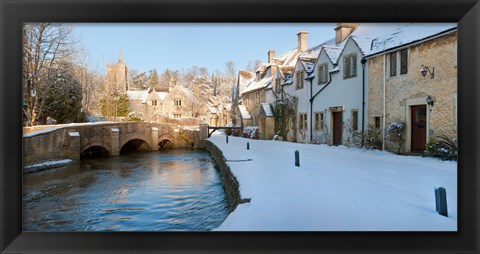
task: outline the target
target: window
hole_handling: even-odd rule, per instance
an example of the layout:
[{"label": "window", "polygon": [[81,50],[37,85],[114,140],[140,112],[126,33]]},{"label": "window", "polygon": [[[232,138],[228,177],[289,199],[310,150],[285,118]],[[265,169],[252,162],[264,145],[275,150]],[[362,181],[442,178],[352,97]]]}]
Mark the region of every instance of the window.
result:
[{"label": "window", "polygon": [[343,67],[344,79],[347,79],[352,78],[357,76],[357,55],[355,54],[349,54],[351,55],[347,55],[342,59],[344,59],[343,63]]},{"label": "window", "polygon": [[259,104],[260,102],[260,91],[257,91],[255,95],[255,100],[256,104]]},{"label": "window", "polygon": [[302,89],[304,86],[304,78],[303,71],[300,71],[296,72],[296,88],[298,89]]},{"label": "window", "polygon": [[400,61],[401,63],[400,74],[406,74],[408,71],[408,53],[407,49],[404,49],[400,51]]},{"label": "window", "polygon": [[157,100],[152,100],[151,103],[152,101],[152,106],[157,106]]},{"label": "window", "polygon": [[397,52],[395,52],[390,54],[390,76],[396,76],[397,68],[397,63],[396,58]]},{"label": "window", "polygon": [[249,96],[248,95],[244,95],[243,100],[244,105],[247,107],[249,106]]},{"label": "window", "polygon": [[351,115],[351,126],[352,130],[356,131],[357,129],[358,131],[358,110],[352,110]]},{"label": "window", "polygon": [[304,130],[302,129],[307,129],[307,114],[305,113],[300,113],[299,116],[299,129]]},{"label": "window", "polygon": [[276,80],[276,93],[280,93],[281,89],[281,77],[278,77]]},{"label": "window", "polygon": [[374,117],[374,127],[377,129],[381,128],[380,127],[380,117],[378,116],[376,117]]},{"label": "window", "polygon": [[182,106],[182,101],[178,99],[174,100],[174,106]]},{"label": "window", "polygon": [[174,118],[181,118],[181,114],[173,114],[174,116]]},{"label": "window", "polygon": [[315,115],[315,121],[314,126],[315,130],[320,130],[324,128],[324,116],[323,112],[316,112]]},{"label": "window", "polygon": [[328,65],[326,64],[322,64],[318,66],[318,85],[327,83],[328,79]]}]

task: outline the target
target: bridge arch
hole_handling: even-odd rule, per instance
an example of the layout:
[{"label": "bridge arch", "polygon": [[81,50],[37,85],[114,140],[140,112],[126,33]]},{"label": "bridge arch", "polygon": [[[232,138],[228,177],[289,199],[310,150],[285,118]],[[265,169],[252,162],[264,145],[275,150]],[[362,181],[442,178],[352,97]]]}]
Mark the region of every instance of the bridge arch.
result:
[{"label": "bridge arch", "polygon": [[151,145],[146,141],[142,139],[138,138],[134,138],[125,142],[120,148],[120,154],[127,153],[125,152],[132,151],[151,151],[152,149]]},{"label": "bridge arch", "polygon": [[94,158],[101,157],[109,156],[111,155],[111,151],[109,148],[109,146],[102,142],[91,142],[83,147],[81,150],[80,155],[80,159]]},{"label": "bridge arch", "polygon": [[160,135],[158,139],[158,149],[174,148],[175,146],[176,145],[172,142],[175,140],[173,136],[168,134],[162,134],[164,135]]}]

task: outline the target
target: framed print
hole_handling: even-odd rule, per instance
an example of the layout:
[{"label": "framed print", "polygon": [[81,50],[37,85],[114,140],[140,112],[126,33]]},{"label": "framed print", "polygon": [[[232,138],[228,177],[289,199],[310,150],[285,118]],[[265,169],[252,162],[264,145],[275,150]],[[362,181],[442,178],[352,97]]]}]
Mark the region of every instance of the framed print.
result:
[{"label": "framed print", "polygon": [[477,253],[479,244],[478,160],[479,120],[480,4],[475,0],[414,2],[386,1],[190,1],[1,1],[0,172],[0,253],[208,253],[212,252],[239,253]]}]

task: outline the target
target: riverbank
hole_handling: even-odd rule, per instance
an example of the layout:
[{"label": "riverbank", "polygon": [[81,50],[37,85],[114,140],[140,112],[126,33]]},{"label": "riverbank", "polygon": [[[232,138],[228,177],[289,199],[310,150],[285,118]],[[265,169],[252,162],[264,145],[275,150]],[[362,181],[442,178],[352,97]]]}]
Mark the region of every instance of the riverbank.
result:
[{"label": "riverbank", "polygon": [[[344,147],[246,139],[237,137],[230,137],[227,145],[224,135],[214,134],[208,140],[220,149],[227,164],[238,183],[240,196],[245,199],[252,199],[247,203],[240,203],[237,207],[216,230],[223,231],[457,231],[457,187],[456,162],[442,161],[432,158],[401,156],[386,152]],[[439,216],[435,209],[434,188],[443,187],[447,190],[448,217]],[[294,150],[300,151],[300,168],[294,165]],[[248,141],[251,150],[245,149]]]}]

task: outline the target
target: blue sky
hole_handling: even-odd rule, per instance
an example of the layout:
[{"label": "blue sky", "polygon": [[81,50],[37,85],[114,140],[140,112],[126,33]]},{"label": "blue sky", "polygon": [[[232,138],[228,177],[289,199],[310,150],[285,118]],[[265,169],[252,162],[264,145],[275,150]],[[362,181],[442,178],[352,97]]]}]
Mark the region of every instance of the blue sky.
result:
[{"label": "blue sky", "polygon": [[236,70],[245,69],[249,61],[260,60],[265,63],[268,49],[275,49],[278,55],[297,47],[297,34],[300,30],[309,32],[308,39],[308,47],[312,47],[334,37],[334,24],[314,23],[305,24],[301,23],[249,24],[188,24],[162,23],[160,24],[73,24],[75,36],[79,39],[81,44],[99,65],[101,74],[105,74],[105,62],[116,62],[119,50],[122,50],[123,58],[129,68],[141,71],[147,71],[155,68],[160,72],[167,68],[174,70],[187,69],[194,65],[207,67],[210,73],[216,70],[225,71],[225,63],[230,60],[234,62]]}]

